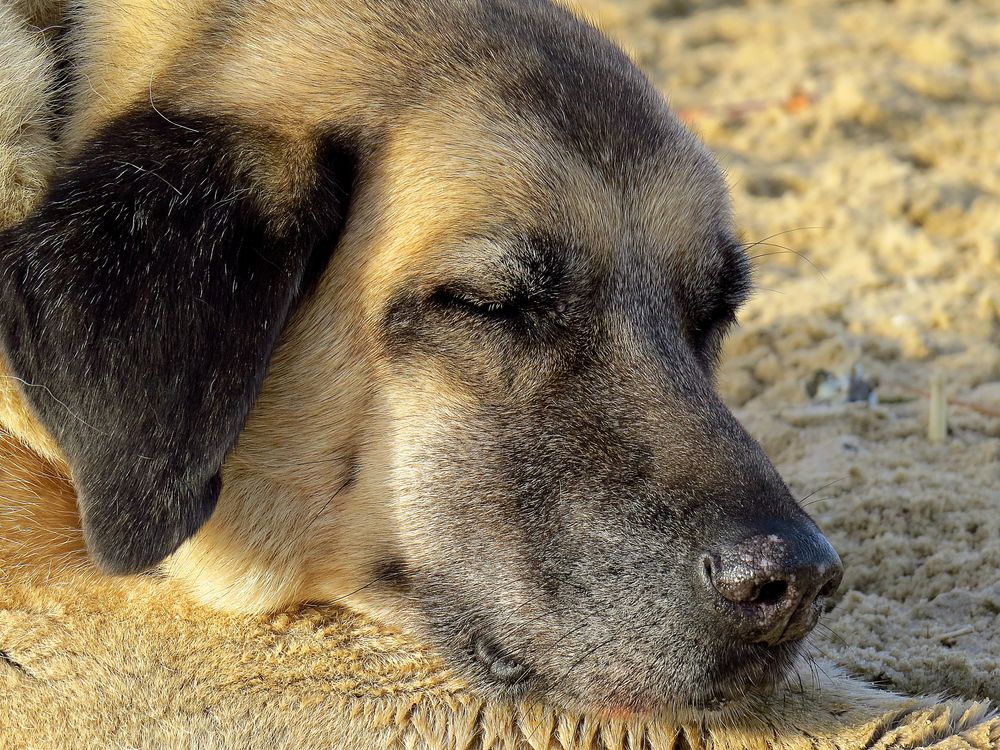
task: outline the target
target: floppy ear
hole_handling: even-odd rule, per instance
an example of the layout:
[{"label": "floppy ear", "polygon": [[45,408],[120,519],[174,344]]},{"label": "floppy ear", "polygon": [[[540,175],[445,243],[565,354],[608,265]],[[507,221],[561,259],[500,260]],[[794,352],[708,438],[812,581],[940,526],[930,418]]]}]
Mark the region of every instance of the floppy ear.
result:
[{"label": "floppy ear", "polygon": [[[0,236],[0,344],[37,417],[59,444],[70,465],[88,548],[101,568],[112,573],[138,572],[160,561],[194,533],[212,513],[221,487],[220,471],[259,392],[273,348],[293,306],[332,251],[343,224],[354,173],[351,150],[334,136],[317,137],[296,148],[254,128],[219,119],[138,111],[120,117],[100,132],[54,182],[41,206],[25,222]],[[286,189],[267,194],[267,175],[281,174]]]}]

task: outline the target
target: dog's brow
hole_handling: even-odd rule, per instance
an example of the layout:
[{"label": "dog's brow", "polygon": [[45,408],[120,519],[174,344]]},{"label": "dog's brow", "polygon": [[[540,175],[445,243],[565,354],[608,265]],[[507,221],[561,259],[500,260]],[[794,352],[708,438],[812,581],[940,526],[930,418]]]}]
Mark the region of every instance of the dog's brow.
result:
[{"label": "dog's brow", "polygon": [[532,233],[526,236],[503,240],[495,240],[491,244],[501,249],[494,257],[474,270],[476,280],[512,296],[531,298],[543,297],[557,292],[565,280],[569,250],[566,244],[557,238],[539,233]]},{"label": "dog's brow", "polygon": [[567,243],[550,234],[535,233],[529,237],[518,258],[519,270],[527,288],[545,292],[552,292],[564,281],[567,271],[567,265],[571,251]]}]

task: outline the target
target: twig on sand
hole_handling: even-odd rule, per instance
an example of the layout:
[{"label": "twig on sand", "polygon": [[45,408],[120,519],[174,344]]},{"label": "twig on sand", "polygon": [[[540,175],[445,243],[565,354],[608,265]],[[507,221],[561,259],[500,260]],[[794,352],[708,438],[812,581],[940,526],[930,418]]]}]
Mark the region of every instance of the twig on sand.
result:
[{"label": "twig on sand", "polygon": [[[985,405],[954,398],[946,398],[947,405],[961,408],[976,412],[984,416],[991,417],[1000,417],[1000,409]],[[931,392],[927,390],[904,385],[894,382],[888,383],[893,389],[905,392],[911,395],[927,399],[931,399]]]},{"label": "twig on sand", "polygon": [[964,627],[939,635],[937,639],[942,642],[954,641],[959,637],[975,633],[975,629],[973,625],[966,625]]},{"label": "twig on sand", "polygon": [[[934,399],[934,378],[939,376],[931,376],[931,390],[911,386],[893,379],[879,378],[878,384],[880,388],[903,393],[913,397],[930,400]],[[972,411],[987,417],[1000,418],[1000,407],[978,403],[956,398],[945,398],[944,403],[948,406],[953,406]],[[881,398],[882,403],[894,403],[893,399],[888,395]],[[942,396],[944,390],[942,381]]]},{"label": "twig on sand", "polygon": [[944,391],[944,380],[940,374],[936,374],[931,377],[930,388],[928,418],[928,440],[933,443],[940,443],[946,439],[948,431],[947,401]]}]

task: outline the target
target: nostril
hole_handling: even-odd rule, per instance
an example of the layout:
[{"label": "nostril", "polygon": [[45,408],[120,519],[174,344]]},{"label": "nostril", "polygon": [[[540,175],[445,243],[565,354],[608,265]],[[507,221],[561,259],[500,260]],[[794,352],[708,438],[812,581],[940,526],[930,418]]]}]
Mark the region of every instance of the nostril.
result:
[{"label": "nostril", "polygon": [[713,557],[709,555],[705,555],[702,559],[704,578],[705,576],[706,581],[714,586],[714,569],[717,565],[717,561],[712,559]]},{"label": "nostril", "polygon": [[758,590],[757,594],[749,603],[753,604],[772,605],[777,605],[783,600],[788,592],[788,582],[781,580],[775,580],[766,583]]},{"label": "nostril", "polygon": [[702,558],[703,573],[704,581],[708,588],[721,596],[730,603],[743,606],[757,604],[763,587],[762,583],[752,571],[741,565],[733,565],[731,561],[716,553],[711,553]]},{"label": "nostril", "polygon": [[779,604],[789,596],[790,584],[780,573],[764,569],[760,561],[743,556],[734,559],[715,553],[702,556],[703,576],[707,585],[730,603],[742,606],[773,606]]},{"label": "nostril", "polygon": [[832,596],[836,592],[839,587],[839,580],[830,580],[819,590],[817,598],[824,598]]},{"label": "nostril", "polygon": [[820,587],[816,596],[816,599],[832,597],[838,590],[842,582],[844,573],[843,566],[838,556],[827,574],[827,579]]}]

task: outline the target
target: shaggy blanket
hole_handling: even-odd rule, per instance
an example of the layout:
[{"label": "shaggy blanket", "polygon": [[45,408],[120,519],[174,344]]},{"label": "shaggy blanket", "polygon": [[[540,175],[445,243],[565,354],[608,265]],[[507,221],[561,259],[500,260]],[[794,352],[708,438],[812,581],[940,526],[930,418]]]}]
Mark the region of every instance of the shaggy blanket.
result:
[{"label": "shaggy blanket", "polygon": [[3,585],[0,632],[0,746],[7,748],[173,748],[327,750],[682,750],[766,750],[837,748],[991,748],[1000,743],[1000,720],[987,718],[986,703],[908,701],[818,669],[781,695],[757,707],[755,719],[716,717],[606,721],[560,712],[548,706],[484,703],[445,671],[428,650],[373,623],[335,608],[305,608],[261,618],[231,617],[193,607],[169,582],[146,577],[138,581],[99,580],[86,574],[34,579],[24,572]]},{"label": "shaggy blanket", "polygon": [[[40,500],[71,508],[72,491],[48,466],[0,433],[0,462],[30,467],[36,483],[0,472],[0,748],[434,749],[632,750],[834,748],[1000,748],[1000,724],[986,699],[1000,700],[1000,417],[1000,356],[997,352],[1000,299],[1000,177],[980,164],[1000,151],[1000,110],[982,105],[1000,90],[1000,15],[983,4],[931,2],[892,4],[675,2],[624,0],[587,8],[640,59],[731,170],[739,214],[750,241],[792,228],[822,224],[824,231],[769,240],[807,253],[821,273],[792,253],[760,259],[759,285],[785,294],[762,293],[749,306],[728,348],[720,386],[801,496],[820,490],[807,502],[844,557],[848,571],[842,595],[812,644],[812,658],[778,695],[758,702],[749,715],[671,715],[622,720],[574,715],[547,705],[485,703],[445,669],[426,647],[337,607],[307,607],[263,617],[228,616],[193,605],[173,582],[153,575],[127,579],[101,578],[78,555],[72,529],[39,528],[34,510]],[[44,183],[51,158],[45,95],[51,76],[45,38],[0,0],[0,225],[22,216]],[[843,403],[833,385],[810,400],[803,388],[819,368],[842,374],[861,362],[882,403]],[[945,374],[954,403],[951,434],[941,445],[926,442],[924,391],[930,367]],[[903,692],[964,696],[963,700],[911,699],[872,688],[869,681]],[[65,541],[65,556],[40,562],[34,555],[43,536],[47,549]],[[784,251],[761,244],[753,254]]]}]

